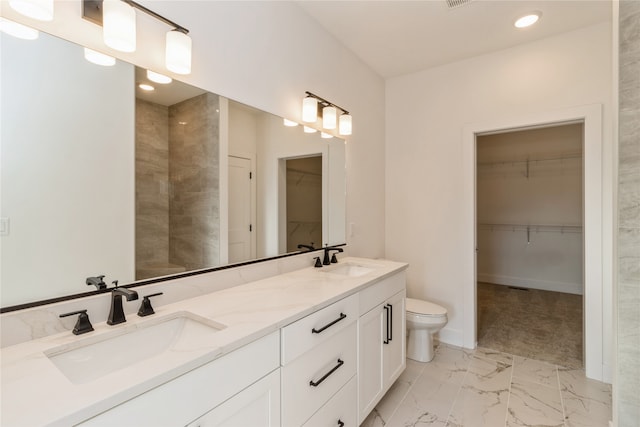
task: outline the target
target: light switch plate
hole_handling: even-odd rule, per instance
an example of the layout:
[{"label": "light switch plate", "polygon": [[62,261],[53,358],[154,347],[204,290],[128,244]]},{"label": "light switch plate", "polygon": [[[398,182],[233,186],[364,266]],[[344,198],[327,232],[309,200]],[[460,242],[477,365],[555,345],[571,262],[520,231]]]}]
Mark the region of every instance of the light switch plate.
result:
[{"label": "light switch plate", "polygon": [[5,217],[1,217],[3,218],[0,218],[0,236],[8,236],[9,234],[10,223],[9,218]]}]

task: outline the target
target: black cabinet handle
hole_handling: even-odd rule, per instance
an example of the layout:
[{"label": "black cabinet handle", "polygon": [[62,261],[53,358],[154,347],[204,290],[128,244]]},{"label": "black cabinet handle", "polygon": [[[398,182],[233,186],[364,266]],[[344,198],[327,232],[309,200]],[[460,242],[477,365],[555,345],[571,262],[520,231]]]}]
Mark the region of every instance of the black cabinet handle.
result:
[{"label": "black cabinet handle", "polygon": [[388,337],[388,342],[392,341],[393,337],[393,306],[390,304],[386,304],[389,308],[389,318]]},{"label": "black cabinet handle", "polygon": [[339,419],[338,422],[338,426],[340,427],[344,427],[345,423]]},{"label": "black cabinet handle", "polygon": [[316,382],[315,383],[312,379],[310,382],[310,386],[316,387],[322,383],[325,380],[339,368],[344,364],[344,361],[340,359],[337,360],[337,365],[335,366],[328,372],[323,376]]},{"label": "black cabinet handle", "polygon": [[319,329],[315,329],[315,328],[312,329],[312,333],[320,333],[347,317],[347,315],[343,313],[340,313],[340,317]]},{"label": "black cabinet handle", "polygon": [[390,317],[388,304],[383,307],[385,311],[386,321],[386,329],[385,338],[383,342],[385,344],[389,344],[390,341],[389,336]]}]

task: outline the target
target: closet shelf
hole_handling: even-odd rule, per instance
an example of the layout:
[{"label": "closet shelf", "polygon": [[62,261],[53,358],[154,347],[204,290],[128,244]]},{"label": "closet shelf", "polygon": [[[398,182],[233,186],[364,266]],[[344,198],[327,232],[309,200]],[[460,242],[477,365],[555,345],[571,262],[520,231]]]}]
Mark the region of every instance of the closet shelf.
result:
[{"label": "closet shelf", "polygon": [[583,227],[579,225],[551,224],[526,224],[504,223],[478,223],[478,228],[487,229],[493,231],[519,231],[542,232],[575,233],[582,233]]},{"label": "closet shelf", "polygon": [[564,162],[564,160],[577,159],[582,159],[582,153],[573,153],[571,154],[566,154],[561,156],[549,157],[535,158],[533,159],[529,158],[522,160],[501,161],[489,162],[478,162],[478,168],[487,169],[499,166],[518,166],[523,165],[525,168],[524,175],[528,180],[530,173],[530,166],[542,163],[556,161]]}]

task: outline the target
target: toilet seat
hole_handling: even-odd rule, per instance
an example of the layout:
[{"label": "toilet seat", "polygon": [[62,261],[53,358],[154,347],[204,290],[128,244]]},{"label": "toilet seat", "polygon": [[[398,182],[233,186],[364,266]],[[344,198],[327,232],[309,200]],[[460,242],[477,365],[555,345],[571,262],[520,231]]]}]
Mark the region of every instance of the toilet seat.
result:
[{"label": "toilet seat", "polygon": [[406,310],[407,314],[411,314],[420,317],[433,317],[437,318],[446,317],[448,311],[443,307],[431,302],[412,298],[406,298]]}]

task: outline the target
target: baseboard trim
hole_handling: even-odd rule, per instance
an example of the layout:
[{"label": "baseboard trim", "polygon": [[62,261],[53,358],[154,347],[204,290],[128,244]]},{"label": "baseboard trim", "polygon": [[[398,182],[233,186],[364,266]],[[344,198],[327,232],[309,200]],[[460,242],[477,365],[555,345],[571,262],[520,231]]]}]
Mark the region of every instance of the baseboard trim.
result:
[{"label": "baseboard trim", "polygon": [[483,282],[501,285],[512,286],[541,290],[552,291],[574,294],[583,295],[583,289],[582,284],[576,283],[546,281],[528,278],[478,273],[477,278],[478,282]]}]

